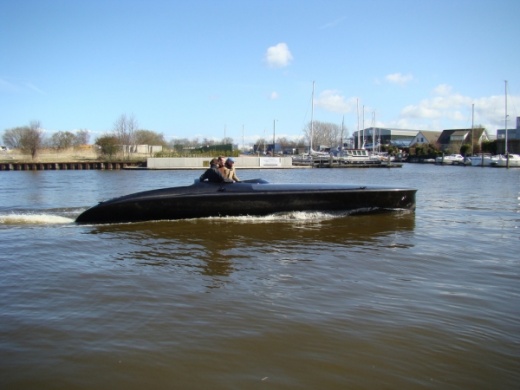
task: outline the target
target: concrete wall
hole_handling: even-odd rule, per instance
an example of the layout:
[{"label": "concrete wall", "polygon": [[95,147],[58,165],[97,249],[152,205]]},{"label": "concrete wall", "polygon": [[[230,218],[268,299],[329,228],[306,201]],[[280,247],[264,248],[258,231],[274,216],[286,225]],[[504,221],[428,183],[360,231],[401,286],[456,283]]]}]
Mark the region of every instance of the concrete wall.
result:
[{"label": "concrete wall", "polygon": [[[211,158],[207,157],[201,158],[196,157],[192,158],[147,158],[147,169],[203,169],[208,168]],[[292,157],[247,157],[232,157],[235,161],[235,167],[239,169],[273,168],[292,168]]]}]

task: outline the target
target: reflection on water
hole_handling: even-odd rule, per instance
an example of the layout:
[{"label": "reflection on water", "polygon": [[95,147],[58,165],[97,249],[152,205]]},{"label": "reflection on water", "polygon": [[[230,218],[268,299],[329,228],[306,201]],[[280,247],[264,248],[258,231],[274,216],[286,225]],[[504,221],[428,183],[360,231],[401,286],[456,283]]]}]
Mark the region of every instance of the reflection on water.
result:
[{"label": "reflection on water", "polygon": [[[228,275],[234,271],[233,261],[238,258],[260,257],[265,254],[281,249],[286,253],[293,249],[299,251],[308,244],[321,250],[345,250],[357,246],[368,246],[380,251],[391,248],[413,246],[412,240],[402,232],[413,232],[416,215],[412,212],[394,212],[370,215],[351,215],[343,217],[331,216],[319,213],[298,213],[297,217],[291,215],[256,217],[212,218],[177,221],[165,221],[121,224],[95,225],[87,228],[90,234],[100,235],[114,243],[118,250],[113,259],[135,262],[142,265],[173,267],[189,267],[206,275]],[[117,244],[118,239],[122,245]]]}]

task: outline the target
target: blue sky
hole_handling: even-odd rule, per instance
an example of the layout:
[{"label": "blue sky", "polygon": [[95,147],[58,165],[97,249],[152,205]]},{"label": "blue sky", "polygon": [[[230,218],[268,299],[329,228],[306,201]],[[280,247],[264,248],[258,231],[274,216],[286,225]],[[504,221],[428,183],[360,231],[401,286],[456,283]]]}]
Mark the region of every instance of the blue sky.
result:
[{"label": "blue sky", "polygon": [[357,0],[201,0],[179,1],[153,0],[1,0],[0,8],[0,132],[38,119],[47,133],[85,129],[91,131],[91,143],[98,136],[113,129],[115,121],[123,114],[133,115],[141,128],[163,133],[167,140],[179,138],[221,139],[225,136],[233,138],[237,144],[253,142],[262,136],[271,139],[275,122],[277,136],[300,137],[311,118],[312,85],[315,81],[314,120],[344,124],[350,135],[364,124],[397,128],[433,130],[471,127],[474,103],[474,123],[485,125],[491,134],[504,127],[505,104],[504,81],[508,79],[508,128],[515,127],[515,117],[520,115],[520,53],[517,42],[520,37],[520,1],[514,0]]}]

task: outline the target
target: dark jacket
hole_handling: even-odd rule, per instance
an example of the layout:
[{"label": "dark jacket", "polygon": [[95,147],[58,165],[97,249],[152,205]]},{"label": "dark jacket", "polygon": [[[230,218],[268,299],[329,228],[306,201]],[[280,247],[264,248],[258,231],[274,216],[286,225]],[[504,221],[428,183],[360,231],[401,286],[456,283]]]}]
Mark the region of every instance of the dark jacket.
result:
[{"label": "dark jacket", "polygon": [[232,180],[224,177],[216,165],[211,165],[211,167],[204,172],[200,177],[200,181],[204,181],[207,180],[210,182],[219,183],[228,182],[226,183],[231,183],[234,181]]}]

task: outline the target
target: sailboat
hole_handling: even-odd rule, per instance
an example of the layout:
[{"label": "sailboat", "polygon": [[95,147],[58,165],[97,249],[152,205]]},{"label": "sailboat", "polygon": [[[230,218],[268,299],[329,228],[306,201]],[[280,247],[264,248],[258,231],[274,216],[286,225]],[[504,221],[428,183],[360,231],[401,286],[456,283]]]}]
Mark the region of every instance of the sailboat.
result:
[{"label": "sailboat", "polygon": [[311,126],[309,148],[309,152],[298,155],[292,157],[292,164],[298,166],[298,165],[302,166],[313,165],[315,156],[321,156],[321,152],[314,151],[312,146],[313,144],[313,136],[314,132],[313,123],[314,99],[314,86],[315,84],[313,80],[312,94],[311,103]]},{"label": "sailboat", "polygon": [[[482,153],[482,138],[481,136],[480,143],[480,147],[481,151],[480,155],[472,155],[469,159],[472,166],[488,167],[498,160],[498,156],[494,156],[488,153]],[[474,103],[472,106],[472,116],[471,137],[471,141],[472,149],[473,151],[474,139],[473,141],[474,125]]]},{"label": "sailboat", "polygon": [[507,122],[508,118],[507,107],[507,79],[505,82],[505,143],[505,155],[500,155],[497,160],[492,163],[491,166],[502,167],[507,167],[505,168],[514,167],[520,167],[520,155],[516,154],[512,154],[508,152],[508,133]]},{"label": "sailboat", "polygon": [[314,125],[313,117],[314,109],[314,98],[315,82],[313,81],[312,93],[311,106],[311,130],[310,137],[309,154],[314,157],[328,158],[330,154],[322,152],[314,150],[313,147]]}]

